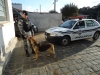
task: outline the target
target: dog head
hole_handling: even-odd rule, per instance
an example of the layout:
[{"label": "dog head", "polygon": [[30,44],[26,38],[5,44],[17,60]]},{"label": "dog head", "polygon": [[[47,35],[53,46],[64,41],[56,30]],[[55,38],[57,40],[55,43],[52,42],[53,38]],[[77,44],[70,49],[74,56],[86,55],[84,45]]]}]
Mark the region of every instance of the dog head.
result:
[{"label": "dog head", "polygon": [[35,38],[31,37],[29,38],[31,39],[29,39],[32,45],[33,44],[34,46],[34,44],[38,44],[37,40]]}]

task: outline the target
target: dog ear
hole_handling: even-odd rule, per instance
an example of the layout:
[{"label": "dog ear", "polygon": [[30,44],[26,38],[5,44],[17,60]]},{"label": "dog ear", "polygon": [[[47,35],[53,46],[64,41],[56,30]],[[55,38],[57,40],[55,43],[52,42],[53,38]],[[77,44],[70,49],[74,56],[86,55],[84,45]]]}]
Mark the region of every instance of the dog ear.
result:
[{"label": "dog ear", "polygon": [[37,40],[33,37],[32,38],[34,41],[35,42],[38,44]]},{"label": "dog ear", "polygon": [[28,38],[31,39],[32,39],[32,37]]},{"label": "dog ear", "polygon": [[35,40],[35,38],[34,37],[30,37],[30,39]]},{"label": "dog ear", "polygon": [[29,40],[32,44],[32,37],[30,37]]}]

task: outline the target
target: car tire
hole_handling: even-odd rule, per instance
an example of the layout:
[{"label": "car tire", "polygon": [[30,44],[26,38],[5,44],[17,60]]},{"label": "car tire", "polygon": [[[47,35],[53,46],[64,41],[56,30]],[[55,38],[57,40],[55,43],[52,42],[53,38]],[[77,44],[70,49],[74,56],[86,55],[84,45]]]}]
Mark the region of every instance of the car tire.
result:
[{"label": "car tire", "polygon": [[35,28],[33,27],[34,32],[37,33],[38,32],[38,28]]},{"label": "car tire", "polygon": [[63,37],[61,41],[61,45],[65,46],[69,44],[70,40],[69,37]]},{"label": "car tire", "polygon": [[35,32],[37,33],[38,32],[38,28],[36,28]]},{"label": "car tire", "polygon": [[35,34],[34,29],[33,31],[34,36]]},{"label": "car tire", "polygon": [[95,32],[94,37],[93,35],[93,40],[97,40],[99,37],[99,32]]}]

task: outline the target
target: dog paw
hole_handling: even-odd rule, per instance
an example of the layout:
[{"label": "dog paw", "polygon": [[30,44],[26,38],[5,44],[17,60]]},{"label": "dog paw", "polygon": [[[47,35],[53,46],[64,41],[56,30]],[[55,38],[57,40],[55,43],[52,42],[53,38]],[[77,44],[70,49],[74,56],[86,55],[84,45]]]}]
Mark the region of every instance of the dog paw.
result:
[{"label": "dog paw", "polygon": [[56,58],[55,56],[54,59]]},{"label": "dog paw", "polygon": [[56,56],[54,56],[54,58],[55,60]]},{"label": "dog paw", "polygon": [[38,60],[36,58],[33,60]]},{"label": "dog paw", "polygon": [[51,55],[46,55],[49,57]]},{"label": "dog paw", "polygon": [[36,57],[32,57],[35,59],[36,59]]}]

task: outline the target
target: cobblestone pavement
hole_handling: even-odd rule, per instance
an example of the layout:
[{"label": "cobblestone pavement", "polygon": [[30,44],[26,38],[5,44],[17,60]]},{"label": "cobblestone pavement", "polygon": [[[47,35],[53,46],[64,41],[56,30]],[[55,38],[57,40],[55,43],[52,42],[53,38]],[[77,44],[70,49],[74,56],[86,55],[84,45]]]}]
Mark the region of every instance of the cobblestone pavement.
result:
[{"label": "cobblestone pavement", "polygon": [[[53,59],[53,56],[47,57],[47,52],[41,53],[39,56],[39,58],[36,62],[33,58],[34,54],[31,54],[31,49],[30,52],[31,56],[26,58],[25,53],[23,49],[23,45],[22,43],[24,42],[20,41],[18,42],[9,62],[6,67],[5,71],[4,71],[3,75],[100,75],[100,39],[96,40],[98,41],[94,41],[91,39],[84,39],[86,40],[81,40],[72,42],[67,46],[60,46],[59,44],[55,44],[55,50],[57,54],[57,58],[55,59]],[[45,33],[40,33],[35,36],[38,41],[41,42],[45,41],[44,34]]]}]

